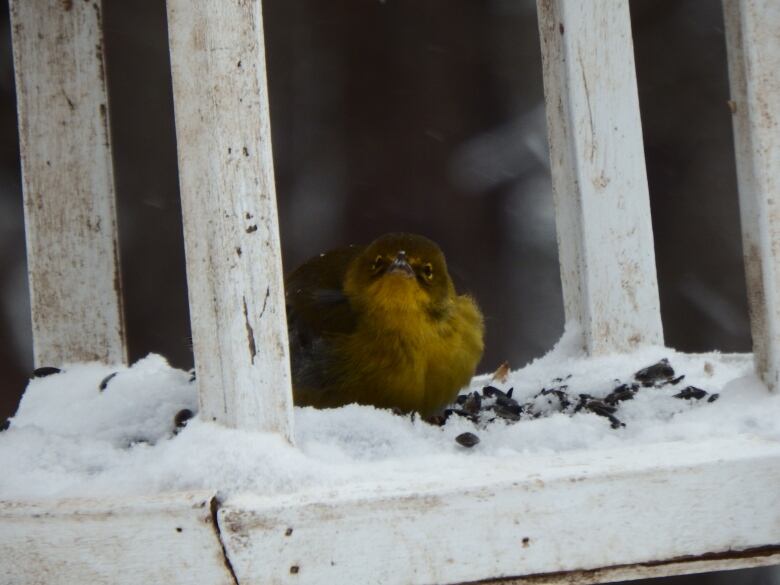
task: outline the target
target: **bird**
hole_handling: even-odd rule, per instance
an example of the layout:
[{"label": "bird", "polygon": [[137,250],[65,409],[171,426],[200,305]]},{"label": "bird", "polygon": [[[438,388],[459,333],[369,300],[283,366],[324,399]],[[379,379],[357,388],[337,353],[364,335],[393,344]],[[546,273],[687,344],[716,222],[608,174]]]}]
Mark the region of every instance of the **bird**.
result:
[{"label": "bird", "polygon": [[294,405],[332,408],[355,403],[431,417],[454,400],[458,393],[473,377],[484,348],[484,320],[476,301],[468,294],[458,294],[448,272],[444,254],[436,243],[423,236],[405,233],[388,233],[365,245],[351,245],[326,252],[308,260],[289,274],[284,281],[290,350]]}]

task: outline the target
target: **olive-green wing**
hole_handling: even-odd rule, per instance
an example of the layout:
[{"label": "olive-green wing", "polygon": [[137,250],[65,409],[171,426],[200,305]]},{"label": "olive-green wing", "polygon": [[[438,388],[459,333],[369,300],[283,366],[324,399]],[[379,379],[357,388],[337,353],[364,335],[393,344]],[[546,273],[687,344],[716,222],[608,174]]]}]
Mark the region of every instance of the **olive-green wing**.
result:
[{"label": "olive-green wing", "polygon": [[315,391],[328,385],[333,357],[332,346],[334,337],[351,333],[355,328],[357,319],[342,289],[343,278],[349,264],[364,248],[359,246],[350,246],[325,253],[306,262],[288,275],[285,282],[288,328],[290,344],[293,384],[298,391],[306,388],[307,392]]}]

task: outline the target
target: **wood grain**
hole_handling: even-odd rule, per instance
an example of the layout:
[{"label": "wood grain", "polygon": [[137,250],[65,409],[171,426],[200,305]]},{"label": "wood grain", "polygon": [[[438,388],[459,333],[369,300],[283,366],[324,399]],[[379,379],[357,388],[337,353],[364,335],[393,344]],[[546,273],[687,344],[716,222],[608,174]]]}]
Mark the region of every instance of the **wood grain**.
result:
[{"label": "wood grain", "polygon": [[772,389],[780,388],[780,76],[780,4],[774,0],[724,0],[724,18],[725,22],[737,169],[743,245],[753,346],[757,370]]},{"label": "wood grain", "polygon": [[236,585],[225,561],[218,533],[215,529],[211,507],[214,497],[213,492],[188,492],[136,498],[89,498],[27,502],[0,502],[0,585],[75,585],[136,585],[144,583],[174,585]]},{"label": "wood grain", "polygon": [[108,110],[102,37],[101,6],[100,0],[72,2],[52,0],[10,0],[22,170],[29,278],[32,314],[35,365],[57,365],[67,362],[101,361],[108,363],[127,362],[118,254],[113,172],[108,124]]},{"label": "wood grain", "polygon": [[237,496],[226,501],[219,511],[219,525],[228,556],[240,583],[289,583],[312,584],[323,583],[442,584],[533,575],[540,583],[587,583],[696,571],[696,567],[713,570],[767,564],[780,559],[780,499],[776,487],[780,479],[780,444],[743,438],[694,444],[678,443],[532,457],[518,457],[514,467],[507,461],[491,476],[448,478],[447,484],[385,489],[380,486],[351,487],[275,497]]},{"label": "wood grain", "polygon": [[587,351],[592,354],[628,351],[642,344],[663,344],[652,230],[628,4],[627,0],[537,0],[538,10],[556,222],[566,319],[581,323]]},{"label": "wood grain", "polygon": [[208,0],[168,0],[168,16],[185,243],[194,353],[200,396],[200,416],[232,427],[276,432],[292,439],[292,393],[270,130],[261,7],[260,0],[241,2],[215,2]]}]

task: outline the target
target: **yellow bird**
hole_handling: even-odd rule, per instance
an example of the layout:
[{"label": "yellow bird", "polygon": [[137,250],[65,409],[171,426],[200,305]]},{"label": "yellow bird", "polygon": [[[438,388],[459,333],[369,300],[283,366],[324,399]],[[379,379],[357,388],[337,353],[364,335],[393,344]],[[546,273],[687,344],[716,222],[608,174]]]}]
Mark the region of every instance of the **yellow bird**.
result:
[{"label": "yellow bird", "polygon": [[286,277],[286,296],[295,404],[325,408],[357,403],[417,412],[429,417],[454,399],[459,389],[468,384],[483,352],[483,317],[471,296],[457,294],[448,272],[444,256],[437,244],[419,235],[392,233],[380,237],[367,246],[351,246],[327,252],[304,263]]}]

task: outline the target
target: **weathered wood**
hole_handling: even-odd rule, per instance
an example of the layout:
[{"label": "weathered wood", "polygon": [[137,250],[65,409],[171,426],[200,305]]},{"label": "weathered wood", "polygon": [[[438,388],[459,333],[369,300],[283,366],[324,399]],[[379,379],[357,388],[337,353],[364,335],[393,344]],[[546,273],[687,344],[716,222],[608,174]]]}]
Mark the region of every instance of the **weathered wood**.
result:
[{"label": "weathered wood", "polygon": [[10,0],[18,111],[35,362],[37,365],[81,361],[126,362],[126,355],[117,244],[113,174],[108,125],[108,106],[105,80],[100,1]]},{"label": "weathered wood", "polygon": [[753,345],[757,370],[771,388],[780,388],[780,75],[780,4],[775,0],[724,0],[724,10],[736,155],[743,244]]},{"label": "weathered wood", "polygon": [[743,437],[695,444],[677,443],[555,455],[526,456],[500,462],[489,474],[449,473],[446,485],[432,486],[428,480],[387,485],[359,485],[274,496],[238,495],[219,505],[212,492],[175,493],[151,497],[56,500],[0,503],[0,584],[140,583],[203,584],[267,583],[367,583],[446,584],[488,579],[503,583],[583,584],[777,564],[780,559],[780,502],[776,487],[780,478],[780,443]]},{"label": "weathered wood", "polygon": [[780,481],[780,443],[742,438],[696,444],[672,443],[622,449],[518,458],[515,463],[504,460],[490,476],[447,476],[446,486],[358,487],[274,497],[240,496],[228,500],[218,511],[219,526],[228,559],[240,583],[328,583],[443,584],[526,575],[545,583],[592,583],[613,578],[626,579],[658,574],[762,565],[778,561],[780,550],[780,499],[776,487]]},{"label": "weathered wood", "polygon": [[780,546],[742,551],[737,551],[647,563],[643,563],[585,571],[572,571],[519,578],[483,580],[470,585],[587,585],[639,579],[651,579],[665,577],[762,567],[769,567],[780,563]]},{"label": "weathered wood", "polygon": [[141,583],[175,585],[236,585],[225,559],[218,533],[213,522],[212,505],[214,495],[210,492],[193,492],[144,498],[59,500],[32,502],[0,502],[0,585],[75,585],[137,585]]},{"label": "weathered wood", "polygon": [[629,13],[628,0],[537,0],[556,220],[566,318],[580,323],[584,332],[586,348],[592,354],[626,351],[644,343],[663,344],[651,221]]},{"label": "weathered wood", "polygon": [[291,438],[291,383],[271,144],[261,7],[260,0],[227,3],[208,0],[168,0],[168,13],[178,151],[193,340],[202,417],[233,427],[274,431]]}]

